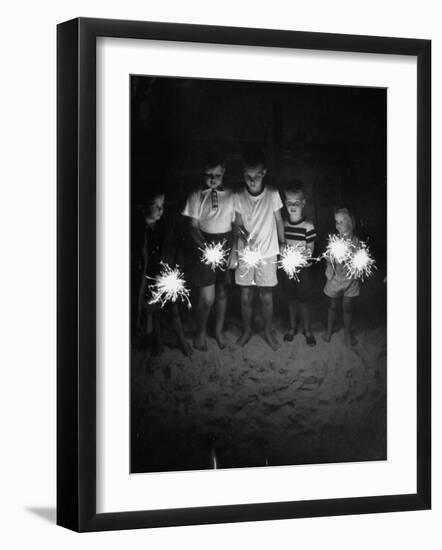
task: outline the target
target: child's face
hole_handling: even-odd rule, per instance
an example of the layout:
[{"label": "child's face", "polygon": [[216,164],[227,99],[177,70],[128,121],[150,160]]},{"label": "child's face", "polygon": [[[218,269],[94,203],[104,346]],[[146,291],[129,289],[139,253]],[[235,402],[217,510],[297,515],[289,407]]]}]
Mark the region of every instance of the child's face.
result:
[{"label": "child's face", "polygon": [[288,213],[291,219],[298,219],[302,218],[303,212],[306,202],[302,191],[291,192],[285,192],[285,205]]},{"label": "child's face", "polygon": [[163,215],[164,209],[165,195],[157,195],[149,204],[147,210],[146,216],[146,220],[153,222],[159,221]]},{"label": "child's face", "polygon": [[255,167],[245,167],[243,172],[244,178],[245,183],[250,192],[256,194],[262,190],[263,186],[263,180],[266,174],[266,170],[262,164]]},{"label": "child's face", "polygon": [[225,171],[225,166],[220,165],[213,167],[206,167],[204,174],[205,182],[206,186],[211,189],[215,189],[222,184]]},{"label": "child's face", "polygon": [[335,222],[336,228],[338,232],[340,235],[344,235],[348,234],[352,232],[352,225],[351,220],[349,215],[344,213],[338,213],[336,214],[335,215]]}]

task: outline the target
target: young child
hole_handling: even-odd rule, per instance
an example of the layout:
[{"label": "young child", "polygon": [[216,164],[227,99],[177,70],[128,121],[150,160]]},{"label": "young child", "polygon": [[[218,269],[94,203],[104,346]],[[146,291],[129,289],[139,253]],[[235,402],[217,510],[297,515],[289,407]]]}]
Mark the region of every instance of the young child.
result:
[{"label": "young child", "polygon": [[[231,256],[232,240],[232,224],[234,220],[234,204],[232,191],[223,187],[223,180],[225,172],[225,163],[223,157],[213,152],[205,155],[204,164],[204,186],[198,189],[189,196],[182,214],[190,219],[190,233],[193,246],[190,270],[190,283],[199,288],[199,296],[196,310],[197,324],[197,330],[193,346],[200,351],[207,351],[207,323],[212,306],[215,302],[215,338],[220,349],[225,348],[225,338],[223,333],[227,299],[226,286],[229,281],[229,270],[232,261]],[[223,243],[223,248],[229,253],[227,264],[213,270],[211,266],[203,263],[201,249],[206,245],[211,243]]]},{"label": "young child", "polygon": [[[235,250],[238,260],[238,268],[235,273],[235,281],[241,288],[241,307],[243,326],[243,332],[238,341],[239,345],[244,346],[252,336],[252,320],[253,286],[258,286],[264,322],[264,339],[271,348],[276,351],[280,346],[272,331],[273,305],[273,287],[277,285],[277,256],[280,250],[279,245],[284,245],[284,228],[281,214],[282,202],[277,190],[264,184],[266,173],[264,154],[259,149],[249,149],[244,156],[244,164],[243,175],[246,189],[235,195],[235,208],[236,214],[235,223],[237,235]],[[242,254],[246,246],[258,252],[261,259],[256,266],[251,266],[246,263]]]},{"label": "young child", "polygon": [[[342,303],[344,326],[344,339],[347,346],[356,344],[356,340],[352,333],[352,319],[353,305],[355,298],[360,294],[360,285],[358,279],[349,277],[345,267],[344,263],[332,262],[327,257],[326,276],[327,280],[324,288],[324,292],[330,299],[328,314],[327,332],[324,338],[326,342],[330,341],[340,305]],[[354,245],[358,245],[359,240],[354,234],[355,223],[354,218],[350,211],[346,208],[337,208],[334,213],[336,229],[339,235],[353,242]]]},{"label": "young child", "polygon": [[180,348],[186,356],[191,355],[191,348],[185,339],[177,302],[173,303],[162,308],[158,305],[149,304],[150,294],[149,285],[153,284],[156,276],[161,272],[161,261],[173,267],[177,264],[177,244],[174,240],[173,227],[170,219],[168,224],[163,221],[165,198],[164,193],[152,191],[144,211],[144,235],[142,247],[141,270],[141,280],[138,295],[136,327],[138,335],[142,338],[147,338],[152,355],[162,354],[163,348],[161,329],[161,320],[164,313],[171,313],[172,319],[172,325],[177,336]]},{"label": "young child", "polygon": [[[295,181],[290,184],[284,189],[283,193],[287,216],[284,222],[285,245],[298,244],[309,250],[311,256],[313,255],[316,236],[316,231],[313,223],[304,216],[306,201],[302,183]],[[301,270],[298,276],[299,280],[289,279],[286,274],[282,272],[283,285],[288,299],[289,319],[290,325],[289,330],[284,337],[284,341],[292,341],[297,332],[297,313],[298,307],[303,326],[303,333],[309,346],[316,346],[316,340],[311,330],[310,313],[310,302],[312,285],[310,268],[310,264]]]}]

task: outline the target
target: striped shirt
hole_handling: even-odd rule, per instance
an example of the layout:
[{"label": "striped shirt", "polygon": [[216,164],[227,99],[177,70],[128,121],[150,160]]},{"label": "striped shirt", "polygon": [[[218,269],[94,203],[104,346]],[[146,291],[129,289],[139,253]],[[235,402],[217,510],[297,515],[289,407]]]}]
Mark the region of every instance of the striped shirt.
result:
[{"label": "striped shirt", "polygon": [[298,243],[306,245],[314,242],[317,236],[315,228],[312,222],[304,218],[296,223],[292,223],[288,220],[284,220],[284,233],[287,244],[291,244]]}]

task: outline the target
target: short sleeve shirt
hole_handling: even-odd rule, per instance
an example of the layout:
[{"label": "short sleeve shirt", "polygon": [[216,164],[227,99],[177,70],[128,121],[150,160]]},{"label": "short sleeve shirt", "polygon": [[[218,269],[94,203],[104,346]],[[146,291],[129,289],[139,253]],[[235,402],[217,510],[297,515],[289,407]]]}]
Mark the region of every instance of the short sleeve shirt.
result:
[{"label": "short sleeve shirt", "polygon": [[243,222],[245,228],[251,236],[255,245],[264,259],[279,254],[279,247],[276,222],[274,214],[282,208],[282,202],[278,191],[272,187],[266,186],[262,192],[256,196],[250,194],[247,189],[235,195],[235,211],[241,215]]},{"label": "short sleeve shirt", "polygon": [[232,191],[227,189],[219,190],[206,189],[199,189],[192,193],[188,198],[184,209],[182,215],[198,220],[201,231],[211,234],[226,233],[232,230],[232,225],[235,216],[234,201],[234,195]]}]

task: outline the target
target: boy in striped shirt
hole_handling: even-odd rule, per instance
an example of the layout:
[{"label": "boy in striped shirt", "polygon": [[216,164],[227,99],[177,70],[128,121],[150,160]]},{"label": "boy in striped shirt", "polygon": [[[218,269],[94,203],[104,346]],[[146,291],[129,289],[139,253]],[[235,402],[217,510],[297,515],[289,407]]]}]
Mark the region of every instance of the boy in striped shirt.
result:
[{"label": "boy in striped shirt", "polygon": [[[305,217],[303,212],[306,204],[305,196],[302,183],[295,181],[288,185],[283,192],[283,197],[287,215],[284,221],[284,233],[286,245],[298,243],[310,250],[310,254],[313,255],[316,236],[316,231],[312,222]],[[282,273],[284,289],[288,300],[290,327],[284,337],[284,341],[292,341],[297,332],[297,316],[298,310],[303,326],[303,333],[309,346],[316,346],[316,340],[311,330],[310,313],[310,305],[312,285],[310,269],[310,264],[299,272],[299,281],[292,279],[290,280],[284,272]]]}]

